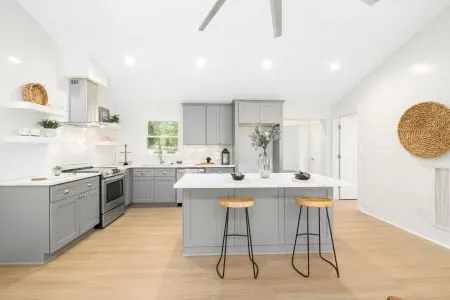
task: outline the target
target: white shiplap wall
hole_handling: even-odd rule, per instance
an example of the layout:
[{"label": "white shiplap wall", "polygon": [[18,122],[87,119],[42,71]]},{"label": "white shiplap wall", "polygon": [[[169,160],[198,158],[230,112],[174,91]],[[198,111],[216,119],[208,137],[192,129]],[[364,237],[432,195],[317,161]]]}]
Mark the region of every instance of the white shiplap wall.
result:
[{"label": "white shiplap wall", "polygon": [[435,167],[450,168],[450,154],[431,160],[420,159],[412,156],[399,143],[396,130],[399,119],[406,109],[419,102],[433,100],[450,106],[450,8],[446,8],[432,23],[393,54],[377,69],[357,86],[333,108],[335,117],[357,112],[359,149],[358,160],[358,194],[362,211],[447,247],[450,247],[450,232],[434,225],[435,178]]}]

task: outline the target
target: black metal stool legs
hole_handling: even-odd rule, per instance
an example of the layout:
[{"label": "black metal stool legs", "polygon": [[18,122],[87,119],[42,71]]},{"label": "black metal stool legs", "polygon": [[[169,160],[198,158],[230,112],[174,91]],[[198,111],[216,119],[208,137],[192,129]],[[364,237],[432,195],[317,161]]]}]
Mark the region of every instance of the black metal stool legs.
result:
[{"label": "black metal stool legs", "polygon": [[[253,247],[252,242],[251,231],[249,217],[248,208],[245,208],[246,222],[246,227],[247,233],[246,235],[242,234],[228,234],[228,226],[229,212],[229,208],[227,208],[225,220],[224,232],[222,244],[221,254],[218,262],[216,266],[216,271],[220,278],[223,279],[225,275],[226,260],[227,246],[227,241],[228,237],[247,237],[248,253],[249,258],[252,264],[253,274],[255,279],[257,279],[259,272],[259,267],[254,259]],[[223,258],[222,273],[219,267]]]},{"label": "black metal stool legs", "polygon": [[[216,271],[219,276],[219,277],[223,279],[225,274],[226,256],[227,244],[228,228],[229,208],[227,208],[226,213],[224,229],[223,241],[222,242],[221,255],[219,260],[216,266]],[[222,274],[219,270],[219,266],[221,262],[221,261],[223,257],[223,261]]]},{"label": "black metal stool legs", "polygon": [[[302,210],[302,206],[300,206],[299,216],[298,221],[295,240],[294,245],[293,253],[292,254],[291,263],[295,271],[304,277],[309,277],[310,273],[310,244],[309,237],[312,235],[318,236],[319,240],[319,254],[320,258],[328,263],[336,270],[337,275],[338,279],[340,275],[338,265],[337,258],[334,245],[334,241],[332,233],[331,225],[329,217],[328,208],[326,207],[327,220],[329,231],[330,229],[330,234],[333,251],[334,256],[335,264],[330,261],[326,259],[322,256],[321,247],[321,219],[320,208],[318,208],[318,233],[309,233],[309,207],[306,207],[307,211],[307,230],[306,234],[304,233],[300,234],[298,233],[301,217]],[[302,272],[295,266],[294,261],[295,253],[297,242],[298,236],[302,236],[307,235],[307,272],[306,274]]]},{"label": "black metal stool legs", "polygon": [[259,267],[254,260],[254,256],[253,249],[251,233],[250,223],[249,219],[248,208],[245,208],[246,220],[247,233],[248,251],[249,256],[251,263],[252,261],[252,267],[255,280],[258,276],[259,272]]}]

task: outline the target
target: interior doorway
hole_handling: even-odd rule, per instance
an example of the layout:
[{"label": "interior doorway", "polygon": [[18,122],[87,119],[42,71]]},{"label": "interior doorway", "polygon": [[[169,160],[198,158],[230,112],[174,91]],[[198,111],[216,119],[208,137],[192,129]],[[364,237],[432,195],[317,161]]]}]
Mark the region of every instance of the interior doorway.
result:
[{"label": "interior doorway", "polygon": [[349,115],[351,116],[346,116],[339,119],[338,132],[339,147],[338,158],[339,178],[344,181],[351,183],[353,185],[339,188],[339,200],[357,200],[357,173],[358,165],[357,167],[358,158],[358,139],[357,120],[356,115]]}]

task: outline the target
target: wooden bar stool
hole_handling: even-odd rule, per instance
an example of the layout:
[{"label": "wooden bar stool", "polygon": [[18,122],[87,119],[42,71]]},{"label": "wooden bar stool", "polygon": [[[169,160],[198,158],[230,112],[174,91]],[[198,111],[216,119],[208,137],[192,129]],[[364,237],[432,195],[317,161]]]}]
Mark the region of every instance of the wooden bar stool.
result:
[{"label": "wooden bar stool", "polygon": [[[305,277],[309,277],[310,273],[310,248],[309,237],[312,235],[319,237],[319,254],[320,258],[330,264],[336,271],[338,277],[340,276],[334,244],[333,236],[330,221],[329,215],[328,208],[332,206],[332,199],[325,198],[308,197],[296,198],[296,204],[300,206],[296,235],[294,245],[291,262],[294,269],[301,275]],[[322,256],[321,249],[321,208],[325,208],[326,212],[327,220],[330,233],[333,251],[334,256],[335,264],[326,259]],[[307,235],[307,274],[303,273],[297,269],[297,268],[294,264],[294,259],[297,242],[297,237]],[[318,221],[319,225],[318,229],[319,233],[309,233],[309,207],[317,208],[318,212]],[[299,234],[298,232],[301,218],[302,207],[306,206],[307,228],[307,232]]]},{"label": "wooden bar stool", "polygon": [[[219,204],[223,207],[227,208],[226,213],[224,231],[223,239],[222,244],[221,255],[219,260],[216,266],[216,270],[219,277],[223,279],[225,275],[226,258],[227,248],[227,241],[228,237],[247,237],[248,250],[248,254],[252,265],[254,278],[257,279],[259,272],[259,268],[254,259],[253,249],[250,226],[248,208],[254,206],[255,199],[251,198],[231,198],[229,199],[221,199]],[[228,228],[229,212],[230,208],[238,209],[239,208],[245,208],[247,234],[228,234]],[[222,272],[219,271],[219,266],[222,260],[223,257],[223,263]]]}]

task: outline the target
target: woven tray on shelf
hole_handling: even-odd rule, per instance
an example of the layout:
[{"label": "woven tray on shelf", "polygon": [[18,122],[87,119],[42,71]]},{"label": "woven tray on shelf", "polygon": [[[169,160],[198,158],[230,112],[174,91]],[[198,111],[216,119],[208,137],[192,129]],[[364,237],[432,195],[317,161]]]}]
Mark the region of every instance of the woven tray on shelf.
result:
[{"label": "woven tray on shelf", "polygon": [[34,83],[29,83],[24,86],[23,92],[23,96],[25,101],[34,103],[47,106],[48,102],[48,96],[47,92],[45,88],[42,84]]},{"label": "woven tray on shelf", "polygon": [[416,156],[424,158],[434,158],[442,155],[450,150],[450,109],[443,104],[436,102],[423,102],[409,108],[402,116],[398,125],[398,134],[400,142],[407,151]]}]

